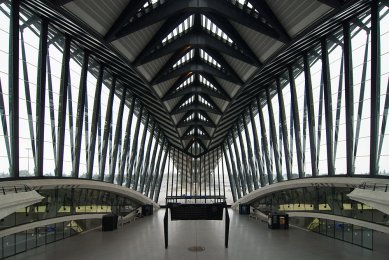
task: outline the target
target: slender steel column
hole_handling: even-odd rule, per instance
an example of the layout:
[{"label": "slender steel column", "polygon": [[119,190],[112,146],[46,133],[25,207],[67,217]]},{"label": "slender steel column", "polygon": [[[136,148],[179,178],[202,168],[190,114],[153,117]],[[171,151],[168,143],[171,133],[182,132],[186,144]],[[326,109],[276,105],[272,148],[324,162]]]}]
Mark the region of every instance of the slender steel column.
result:
[{"label": "slender steel column", "polygon": [[11,3],[10,9],[9,50],[9,116],[10,132],[11,154],[11,158],[10,173],[11,177],[15,178],[19,178],[19,20],[20,4],[20,0],[12,0]]},{"label": "slender steel column", "polygon": [[96,86],[92,116],[91,129],[90,144],[89,148],[88,167],[87,179],[92,179],[94,162],[95,150],[96,144],[97,128],[99,119],[99,115],[101,99],[101,93],[102,85],[104,70],[104,65],[100,64],[99,72],[97,80]]},{"label": "slender steel column", "polygon": [[324,37],[321,41],[321,46],[322,56],[321,54],[322,62],[323,83],[324,91],[324,102],[326,126],[327,155],[328,175],[333,177],[335,174],[334,162],[333,149],[334,145],[333,138],[333,126],[332,103],[332,98],[331,81],[329,63],[328,56],[327,43]]},{"label": "slender steel column", "polygon": [[230,159],[231,163],[231,166],[237,189],[239,199],[241,196],[241,191],[244,197],[246,194],[246,190],[244,184],[238,174],[237,171],[231,148],[231,146],[227,141],[228,148],[226,148],[229,152]]},{"label": "slender steel column", "polygon": [[227,170],[228,175],[231,189],[232,194],[234,202],[237,200],[237,194],[239,199],[241,197],[241,193],[240,190],[236,184],[233,174],[231,170],[230,165],[228,160],[228,156],[226,152],[226,145],[223,145],[223,152],[226,164]]},{"label": "slender steel column", "polygon": [[305,177],[305,171],[303,165],[303,155],[301,143],[301,131],[300,124],[299,111],[297,95],[296,91],[296,87],[293,73],[293,69],[289,66],[288,70],[291,98],[291,103],[293,119],[293,123],[295,136],[295,140],[297,157],[298,173],[299,178],[301,178]]},{"label": "slender steel column", "polygon": [[39,41],[38,71],[37,80],[37,91],[36,114],[36,139],[37,161],[37,169],[35,174],[40,177],[44,176],[43,175],[43,157],[44,153],[45,119],[46,90],[46,69],[47,64],[46,60],[48,56],[48,43],[47,45],[48,27],[49,23],[48,23],[47,19],[42,19],[41,26],[41,31]]},{"label": "slender steel column", "polygon": [[135,98],[133,95],[131,102],[130,108],[127,120],[126,128],[123,145],[122,150],[121,158],[120,162],[119,173],[118,185],[122,186],[123,185],[124,177],[124,173],[126,165],[126,161],[129,156],[128,157],[129,153],[131,134],[131,129],[133,116],[134,112],[135,102]]},{"label": "slender steel column", "polygon": [[57,155],[56,151],[57,147],[56,128],[55,114],[54,105],[53,91],[52,82],[52,75],[51,71],[49,49],[47,49],[47,56],[46,60],[47,68],[47,78],[48,94],[49,100],[50,120],[51,131],[52,143],[52,150],[55,162],[55,169],[57,169]]},{"label": "slender steel column", "polygon": [[146,180],[147,182],[148,174],[149,163],[150,157],[152,144],[154,139],[153,136],[155,129],[156,125],[156,121],[154,120],[152,124],[152,128],[150,133],[147,147],[146,152],[146,157],[144,160],[143,168],[140,173],[141,174],[140,179],[140,186],[139,188],[141,193],[143,193],[145,184]]},{"label": "slender steel column", "polygon": [[273,143],[273,148],[275,165],[276,169],[277,181],[278,182],[282,181],[283,177],[282,176],[282,172],[280,162],[280,158],[278,148],[277,136],[276,131],[276,127],[274,118],[274,114],[273,107],[271,101],[270,92],[268,88],[266,90],[267,103],[269,115],[269,123],[270,127],[271,139]]},{"label": "slender steel column", "polygon": [[222,147],[220,147],[220,153],[222,154],[220,154],[222,162],[222,174],[223,190],[223,196],[225,199],[225,193],[226,195],[225,189],[225,185],[224,170],[224,165],[223,154]]},{"label": "slender steel column", "polygon": [[[26,54],[25,49],[24,34],[23,32],[20,34],[21,38],[21,52],[23,77],[25,93],[25,103],[27,111],[29,129],[30,137],[31,148],[33,157],[34,167],[34,171],[36,175],[37,167],[36,149],[35,145],[36,141],[35,136],[33,124],[32,105],[30,90],[30,82],[29,78]],[[39,91],[37,88],[37,92]]]},{"label": "slender steel column", "polygon": [[127,181],[126,186],[129,188],[132,183],[133,171],[134,166],[135,162],[135,158],[137,153],[137,148],[139,135],[139,131],[142,118],[143,110],[143,106],[140,105],[140,108],[137,120],[137,122],[134,134],[132,146],[130,161],[130,164],[128,168],[127,175]]},{"label": "slender steel column", "polygon": [[345,91],[345,101],[346,105],[345,109],[346,125],[346,144],[347,166],[347,175],[350,176],[354,175],[354,167],[353,156],[354,152],[353,148],[354,138],[354,98],[353,75],[352,47],[351,42],[351,34],[350,25],[349,21],[344,21],[343,25],[344,57],[344,69]]},{"label": "slender steel column", "polygon": [[[161,185],[163,178],[165,167],[165,166],[167,159],[167,155],[170,148],[169,149],[169,144],[167,144],[166,153],[165,153],[162,165],[160,169],[159,177],[156,190],[154,202],[158,202],[160,191]],[[161,148],[162,150],[162,147]]]},{"label": "slender steel column", "polygon": [[81,149],[82,134],[84,114],[84,110],[86,98],[87,77],[89,58],[89,53],[85,50],[84,54],[81,74],[80,79],[80,83],[78,97],[76,124],[75,148],[75,159],[73,162],[73,166],[74,172],[72,173],[72,177],[78,178],[79,176],[80,153],[82,148]]},{"label": "slender steel column", "polygon": [[[306,99],[307,99],[308,120],[310,143],[311,162],[312,172],[312,176],[316,176],[318,175],[317,162],[316,145],[315,124],[315,117],[313,97],[312,90],[311,76],[310,71],[308,56],[306,53],[303,57],[304,63],[305,86]],[[300,178],[305,177],[300,175],[299,175]]]},{"label": "slender steel column", "polygon": [[248,154],[248,160],[250,165],[251,171],[252,176],[251,177],[253,181],[254,187],[255,190],[259,188],[257,174],[257,170],[255,166],[254,159],[255,161],[254,157],[250,138],[247,124],[249,123],[247,122],[246,121],[246,117],[243,113],[243,124],[245,133],[245,137],[247,146]]},{"label": "slender steel column", "polygon": [[260,154],[260,148],[259,144],[257,128],[255,120],[252,106],[250,106],[249,109],[250,117],[252,128],[253,137],[254,141],[254,149],[255,159],[260,180],[261,187],[265,186],[266,184],[266,179],[264,175],[264,168],[262,162],[262,158]]},{"label": "slender steel column", "polygon": [[150,189],[150,193],[149,197],[152,199],[154,197],[155,189],[157,182],[159,179],[160,170],[160,166],[163,149],[164,146],[166,142],[166,139],[163,135],[158,156],[157,162],[154,169],[155,173],[155,175],[152,180],[151,188]]},{"label": "slender steel column", "polygon": [[137,166],[136,170],[134,174],[135,174],[134,184],[133,188],[134,190],[138,190],[138,185],[140,177],[141,171],[141,167],[143,166],[144,152],[146,139],[148,127],[149,126],[150,114],[151,113],[147,113],[142,136],[140,150],[139,148],[138,155]]},{"label": "slender steel column", "polygon": [[[282,138],[284,146],[285,162],[286,162],[287,176],[288,180],[292,179],[291,166],[291,159],[290,155],[289,142],[287,125],[287,121],[285,111],[285,106],[284,101],[281,84],[280,82],[280,78],[277,77],[276,81],[277,89],[277,93],[279,102],[279,106],[282,134],[283,138]],[[280,134],[281,137],[281,131],[279,134]]]},{"label": "slender steel column", "polygon": [[[114,183],[116,167],[117,160],[119,147],[121,144],[122,136],[121,138],[122,132],[122,125],[123,119],[122,121],[124,109],[126,97],[126,88],[123,87],[122,95],[119,107],[119,111],[118,111],[116,127],[115,133],[113,150],[112,155],[112,162],[110,170],[109,179],[108,181],[111,183]],[[121,177],[118,177],[118,183],[120,179],[120,178]],[[119,176],[120,176],[120,168],[119,169]]]},{"label": "slender steel column", "polygon": [[370,141],[370,175],[378,175],[379,168],[377,163],[378,161],[378,143],[379,135],[380,103],[380,92],[381,62],[380,29],[379,6],[379,0],[373,0],[371,4],[371,118]]},{"label": "slender steel column", "polygon": [[244,194],[246,194],[247,188],[250,193],[251,191],[249,187],[248,189],[248,183],[245,177],[245,173],[243,173],[243,170],[241,162],[238,148],[236,138],[234,138],[234,131],[232,128],[231,132],[231,136],[233,143],[235,152],[235,156],[237,168],[237,172],[241,181],[242,189]]},{"label": "slender steel column", "polygon": [[103,136],[103,143],[102,150],[101,155],[102,153],[102,158],[100,168],[100,174],[99,178],[101,182],[104,180],[106,160],[107,155],[108,143],[109,134],[111,129],[112,113],[112,111],[114,96],[116,85],[116,78],[114,77],[112,82],[111,85],[109,94],[107,107],[105,121]]},{"label": "slender steel column", "polygon": [[[239,140],[240,147],[242,159],[243,168],[245,172],[245,177],[249,193],[250,192],[252,192],[253,188],[252,182],[252,178],[249,173],[249,168],[247,164],[247,158],[245,148],[243,141],[242,134],[237,123],[236,127],[237,133]],[[243,116],[244,119],[244,113],[242,116]],[[238,121],[239,123],[239,118]],[[243,123],[244,125],[244,122]]]},{"label": "slender steel column", "polygon": [[69,83],[70,73],[69,67],[70,57],[70,44],[71,40],[68,36],[65,39],[65,43],[64,48],[62,65],[61,76],[60,91],[59,96],[60,102],[59,100],[58,116],[59,114],[58,123],[58,133],[57,156],[57,160],[56,177],[62,177],[63,169],[64,144],[65,131],[66,117],[67,91]]},{"label": "slender steel column", "polygon": [[[150,166],[148,169],[149,174],[145,184],[145,193],[143,193],[147,196],[149,193],[150,188],[152,180],[155,178],[155,161],[157,152],[157,148],[158,148],[161,136],[161,129],[162,128],[158,127],[157,134],[153,150]],[[145,162],[146,168],[148,163],[146,163]]]},{"label": "slender steel column", "polygon": [[273,184],[273,173],[269,156],[268,138],[267,135],[266,127],[264,119],[262,107],[260,103],[259,97],[257,97],[257,105],[260,122],[261,132],[262,139],[262,143],[263,151],[265,155],[266,166],[267,170],[267,176],[268,182],[269,184]]}]

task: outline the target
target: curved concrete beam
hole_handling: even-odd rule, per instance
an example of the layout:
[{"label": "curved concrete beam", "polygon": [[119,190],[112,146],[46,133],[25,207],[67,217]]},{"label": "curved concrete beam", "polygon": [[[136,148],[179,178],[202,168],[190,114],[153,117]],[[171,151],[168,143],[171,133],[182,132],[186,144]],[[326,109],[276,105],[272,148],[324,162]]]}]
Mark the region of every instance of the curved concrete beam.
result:
[{"label": "curved concrete beam", "polygon": [[387,226],[382,225],[365,221],[359,220],[357,219],[334,215],[328,214],[319,213],[301,212],[288,212],[289,217],[301,217],[318,218],[331,220],[352,224],[371,229],[388,234],[389,234],[389,227]]},{"label": "curved concrete beam", "polygon": [[275,192],[291,189],[306,187],[344,187],[357,188],[363,184],[385,184],[383,185],[389,184],[389,179],[375,178],[348,177],[347,177],[316,177],[312,178],[307,178],[290,180],[277,183],[265,186],[254,191],[241,198],[231,205],[233,209],[237,209],[240,204],[245,204],[250,203],[255,200],[259,198]]},{"label": "curved concrete beam", "polygon": [[382,191],[376,190],[363,189],[355,188],[351,193],[347,194],[348,197],[353,200],[358,201],[367,205],[384,213],[389,215],[389,192]]},{"label": "curved concrete beam", "polygon": [[106,213],[102,214],[89,214],[73,215],[43,220],[29,223],[28,224],[20,225],[0,231],[0,238],[6,236],[31,229],[44,226],[62,222],[75,220],[96,219],[101,219]]},{"label": "curved concrete beam", "polygon": [[24,184],[29,186],[35,190],[49,189],[60,188],[74,188],[93,189],[106,191],[121,195],[121,196],[130,198],[137,201],[142,204],[152,204],[155,210],[159,209],[159,205],[149,198],[142,194],[129,188],[120,186],[118,185],[100,181],[81,179],[65,179],[67,178],[48,179],[42,178],[44,179],[34,179],[11,181],[6,181],[1,184],[7,185],[11,185]]},{"label": "curved concrete beam", "polygon": [[2,219],[9,215],[13,213],[17,210],[21,208],[27,207],[36,203],[40,202],[40,201],[45,198],[36,192],[37,191],[32,190],[32,191],[4,194],[6,195],[0,195],[0,219]]}]

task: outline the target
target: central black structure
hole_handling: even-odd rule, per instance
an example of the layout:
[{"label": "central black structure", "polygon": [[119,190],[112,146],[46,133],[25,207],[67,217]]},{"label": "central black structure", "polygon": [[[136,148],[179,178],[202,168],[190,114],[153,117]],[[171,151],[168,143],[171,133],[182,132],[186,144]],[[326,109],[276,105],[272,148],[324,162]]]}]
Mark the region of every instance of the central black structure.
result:
[{"label": "central black structure", "polygon": [[[180,220],[223,220],[223,209],[225,212],[226,217],[225,228],[225,248],[228,248],[229,226],[230,221],[226,202],[202,203],[189,203],[167,202],[170,200],[174,200],[176,201],[185,199],[185,201],[194,199],[199,201],[208,199],[209,202],[211,199],[207,197],[203,196],[193,196],[188,198],[187,196],[178,196],[176,197],[169,197],[165,200],[167,201],[166,205],[167,205],[164,218],[164,230],[165,248],[168,248],[168,213],[170,208],[172,222],[173,221]],[[215,199],[216,195],[211,197]],[[219,199],[223,199],[220,197],[216,198]]]}]

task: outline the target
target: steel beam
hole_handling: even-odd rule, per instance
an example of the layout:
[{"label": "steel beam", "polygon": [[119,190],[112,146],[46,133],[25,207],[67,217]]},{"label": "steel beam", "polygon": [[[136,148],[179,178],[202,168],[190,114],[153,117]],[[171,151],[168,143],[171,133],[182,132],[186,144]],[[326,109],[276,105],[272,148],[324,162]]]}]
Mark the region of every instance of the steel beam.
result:
[{"label": "steel beam", "polygon": [[[241,155],[242,162],[245,176],[245,178],[249,192],[252,192],[253,190],[252,178],[249,173],[249,168],[247,164],[248,162],[247,158],[244,144],[241,131],[240,132],[239,125],[239,121],[238,119],[238,123],[236,126],[237,135],[239,140]],[[243,117],[245,116],[243,115],[242,115]]]},{"label": "steel beam", "polygon": [[11,151],[11,155],[10,176],[14,178],[19,178],[19,20],[20,4],[20,0],[12,0],[10,7],[10,15],[9,44],[9,80],[8,78],[9,86],[9,113],[10,135]]},{"label": "steel beam", "polygon": [[69,37],[65,37],[65,42],[63,55],[61,75],[60,88],[59,98],[58,119],[58,139],[57,150],[56,177],[62,177],[63,169],[64,143],[65,134],[66,114],[67,94],[69,85],[70,71],[69,67],[70,57],[70,43],[71,41]]},{"label": "steel beam", "polygon": [[99,177],[100,181],[103,181],[105,176],[105,169],[107,153],[108,145],[108,140],[111,128],[112,118],[112,110],[116,85],[116,78],[113,78],[113,80],[110,87],[110,90],[108,98],[107,108],[106,112],[104,129],[103,136],[102,150],[101,151],[102,156],[100,168],[100,172]]},{"label": "steel beam", "polygon": [[99,119],[100,115],[99,110],[100,112],[101,106],[101,93],[104,71],[104,65],[100,64],[99,72],[98,74],[96,86],[92,116],[91,129],[90,141],[88,163],[87,171],[88,171],[87,175],[87,179],[92,179],[94,162],[95,151],[96,143],[97,130],[98,122],[102,119]]},{"label": "steel beam", "polygon": [[331,81],[329,63],[328,53],[326,39],[321,39],[322,65],[322,72],[324,92],[324,102],[326,126],[327,155],[328,175],[333,177],[335,174],[334,160],[333,151],[334,144],[333,139],[333,126],[332,103],[332,98]]},{"label": "steel beam", "polygon": [[154,130],[155,132],[156,123],[157,122],[153,121],[152,126],[149,137],[146,152],[146,157],[144,160],[143,168],[141,171],[139,192],[143,193],[145,184],[147,182],[148,176],[152,172],[148,172],[150,156],[152,152],[151,149],[154,137],[153,139]]},{"label": "steel beam", "polygon": [[274,159],[275,165],[276,170],[277,182],[279,182],[283,180],[282,173],[282,171],[280,163],[280,157],[278,149],[279,148],[277,140],[276,126],[274,116],[273,105],[272,107],[270,92],[268,88],[266,90],[267,103],[269,116],[269,121],[271,137],[271,140],[273,144]]},{"label": "steel beam", "polygon": [[[161,130],[158,126],[157,135],[155,141],[155,142],[151,159],[150,165],[148,170],[149,174],[145,184],[145,191],[144,193],[147,197],[148,195],[150,190],[150,186],[152,181],[155,177],[155,162],[157,151],[157,149],[161,140]],[[149,163],[145,163],[146,167],[148,164]]]},{"label": "steel beam", "polygon": [[264,173],[264,166],[262,163],[262,158],[260,154],[260,148],[259,144],[257,128],[255,120],[252,106],[250,106],[249,109],[251,123],[252,127],[252,131],[254,142],[254,151],[257,168],[259,174],[261,187],[264,187],[266,184],[266,179]]},{"label": "steel beam", "polygon": [[[154,201],[155,202],[157,203],[159,198],[160,190],[164,173],[166,163],[167,159],[167,155],[170,148],[170,147],[168,144],[166,150],[164,157],[162,165],[159,171],[159,178],[157,182],[157,184]],[[161,148],[162,150],[162,147]]]},{"label": "steel beam", "polygon": [[291,161],[289,142],[287,125],[287,121],[285,111],[285,105],[282,90],[280,79],[281,78],[276,78],[277,92],[279,104],[280,117],[281,123],[280,121],[282,132],[278,133],[283,136],[282,138],[284,146],[285,161],[286,165],[287,175],[288,180],[292,180]]},{"label": "steel beam", "polygon": [[[313,97],[312,88],[312,84],[310,71],[310,67],[308,58],[308,54],[304,54],[303,57],[304,65],[305,87],[305,93],[307,101],[308,121],[309,134],[310,142],[311,166],[312,170],[312,176],[318,176],[318,167],[316,147],[317,146],[316,141],[315,128],[316,130],[315,121],[315,117]],[[305,173],[299,174],[300,178],[304,177]]]},{"label": "steel beam", "polygon": [[81,73],[80,77],[80,81],[78,97],[76,124],[75,148],[75,158],[73,162],[73,166],[74,172],[72,173],[72,177],[77,178],[79,177],[79,171],[80,157],[82,136],[82,132],[85,107],[86,96],[87,80],[88,69],[89,57],[89,53],[85,50],[84,54]]},{"label": "steel beam", "polygon": [[149,125],[150,115],[151,114],[147,113],[143,130],[142,137],[140,145],[141,145],[139,150],[138,153],[137,167],[135,172],[135,176],[133,189],[136,190],[138,190],[138,183],[141,176],[140,177],[141,171],[141,167],[143,166],[144,152],[146,139],[148,127]]},{"label": "steel beam", "polygon": [[251,169],[251,176],[254,188],[254,190],[258,189],[259,188],[258,181],[257,170],[255,166],[254,160],[253,149],[252,149],[250,137],[248,127],[249,122],[246,121],[246,117],[243,113],[242,118],[243,116],[243,125],[245,133],[245,137],[247,146],[248,155],[248,159]]},{"label": "steel beam", "polygon": [[166,142],[166,139],[163,135],[158,156],[157,162],[154,169],[155,172],[150,189],[149,196],[151,199],[154,198],[155,189],[157,182],[159,178],[160,170],[160,166],[162,155],[163,149]]},{"label": "steel beam", "polygon": [[345,103],[346,131],[346,144],[347,166],[347,175],[350,176],[354,175],[354,166],[353,157],[354,151],[353,147],[354,139],[354,103],[353,68],[352,49],[350,24],[348,20],[343,23],[343,35],[344,49],[343,53],[344,57],[344,69],[345,91]]},{"label": "steel beam", "polygon": [[371,71],[371,109],[370,148],[370,175],[374,176],[379,174],[378,159],[378,150],[379,130],[380,108],[380,98],[381,93],[380,88],[381,80],[381,58],[380,27],[379,0],[373,0],[371,4]]},{"label": "steel beam", "polygon": [[[119,109],[117,117],[116,126],[112,156],[112,162],[110,170],[109,180],[107,180],[111,183],[114,183],[115,175],[119,147],[120,145],[124,151],[124,146],[122,146],[122,140],[123,124],[122,126],[123,119],[122,121],[123,116],[124,108],[126,97],[126,92],[127,94],[126,88],[123,88],[122,92],[121,101],[120,99]],[[121,163],[119,163],[119,173],[118,175],[120,176],[120,171]],[[119,183],[120,177],[118,179],[118,183]],[[119,158],[119,162],[121,162],[120,160]],[[125,164],[125,160],[123,163]]]}]

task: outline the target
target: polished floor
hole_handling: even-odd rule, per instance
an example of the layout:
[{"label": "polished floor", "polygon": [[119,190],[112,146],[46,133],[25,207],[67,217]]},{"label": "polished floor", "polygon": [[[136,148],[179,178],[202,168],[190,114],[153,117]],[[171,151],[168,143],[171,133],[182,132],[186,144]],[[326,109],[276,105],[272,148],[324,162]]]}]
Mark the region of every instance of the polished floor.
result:
[{"label": "polished floor", "polygon": [[[237,260],[256,259],[264,260],[269,259],[297,259],[302,260],[309,259],[329,259],[333,260],[346,259],[389,259],[389,248],[381,245],[373,251],[317,234],[294,228],[287,230],[269,230],[266,224],[255,220],[251,220],[246,216],[240,216],[234,211],[230,210],[231,222],[229,248],[224,249],[224,221],[169,221],[169,249],[164,249],[163,230],[163,216],[166,209],[161,209],[152,216],[144,218],[120,228],[112,232],[103,232],[96,230],[31,250],[7,259],[27,259],[31,260],[44,259],[56,260],[75,259],[91,259],[95,260],[102,259],[114,260],[129,259],[144,260],[155,259],[185,260],[204,259],[208,260],[225,259]],[[198,246],[206,248],[201,252],[192,252],[187,249],[193,246]]]}]

